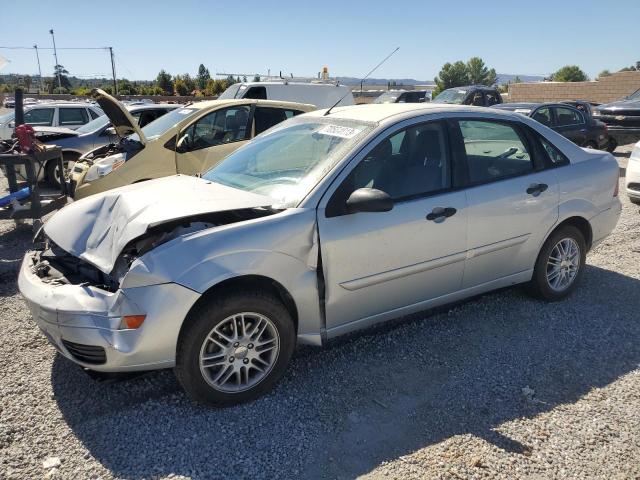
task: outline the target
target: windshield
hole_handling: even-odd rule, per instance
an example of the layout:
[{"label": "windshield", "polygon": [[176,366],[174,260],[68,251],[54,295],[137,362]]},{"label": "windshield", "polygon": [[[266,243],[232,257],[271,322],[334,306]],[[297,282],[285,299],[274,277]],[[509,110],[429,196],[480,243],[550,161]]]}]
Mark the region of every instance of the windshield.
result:
[{"label": "windshield", "polygon": [[384,103],[395,103],[398,98],[401,94],[403,92],[386,92],[381,95],[375,99],[373,103],[379,104]]},{"label": "windshield", "polygon": [[95,119],[76,129],[76,132],[81,133],[79,134],[91,133],[105,126],[110,123],[109,118],[105,115],[101,115]]},{"label": "windshield", "polygon": [[631,100],[640,100],[640,89],[638,89],[628,97],[627,98]]},{"label": "windshield", "polygon": [[432,101],[436,103],[461,104],[463,102],[467,92],[466,90],[462,90],[455,88],[445,90],[438,95],[437,94],[436,98]]},{"label": "windshield", "polygon": [[354,146],[374,127],[370,124],[343,120],[331,119],[308,118],[289,120],[253,140],[227,157],[219,164],[203,175],[205,179],[239,189],[271,197],[275,204],[285,207],[296,206],[335,165]]},{"label": "windshield", "polygon": [[237,83],[228,87],[218,98],[219,100],[240,98],[237,95],[239,90],[242,85],[243,84]]},{"label": "windshield", "polygon": [[[196,113],[200,109],[194,108],[179,108],[166,113],[155,120],[149,123],[142,128],[142,132],[147,140],[152,140],[159,137],[161,135],[181,121]],[[138,134],[131,134],[128,138],[138,141],[140,140]]]}]

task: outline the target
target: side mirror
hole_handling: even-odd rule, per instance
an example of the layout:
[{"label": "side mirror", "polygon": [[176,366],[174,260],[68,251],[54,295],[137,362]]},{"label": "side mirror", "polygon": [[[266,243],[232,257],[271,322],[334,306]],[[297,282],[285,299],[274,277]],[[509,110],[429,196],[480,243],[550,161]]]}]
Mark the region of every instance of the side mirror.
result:
[{"label": "side mirror", "polygon": [[386,212],[392,210],[394,203],[391,197],[386,193],[380,190],[372,188],[361,188],[354,191],[349,197],[346,202],[347,213],[368,212]]}]

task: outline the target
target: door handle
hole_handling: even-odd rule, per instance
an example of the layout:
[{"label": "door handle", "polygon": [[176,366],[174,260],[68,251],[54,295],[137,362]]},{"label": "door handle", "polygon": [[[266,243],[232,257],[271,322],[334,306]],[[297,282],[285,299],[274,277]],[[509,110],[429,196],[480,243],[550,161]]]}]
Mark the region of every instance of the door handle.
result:
[{"label": "door handle", "polygon": [[447,218],[452,216],[458,211],[452,207],[435,207],[426,217],[427,220],[432,221],[439,223],[443,222]]},{"label": "door handle", "polygon": [[540,184],[532,184],[527,188],[526,193],[535,196],[537,196],[548,189],[548,185],[543,183],[538,183]]}]

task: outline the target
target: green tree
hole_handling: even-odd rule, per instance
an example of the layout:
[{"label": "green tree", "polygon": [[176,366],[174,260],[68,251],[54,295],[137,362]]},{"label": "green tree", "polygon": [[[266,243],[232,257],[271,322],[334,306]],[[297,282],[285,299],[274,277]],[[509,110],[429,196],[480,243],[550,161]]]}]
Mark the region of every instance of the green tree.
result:
[{"label": "green tree", "polygon": [[253,79],[254,82],[260,82],[261,80],[261,79],[260,75],[255,75]]},{"label": "green tree", "polygon": [[612,75],[610,71],[606,69],[605,69],[598,74],[598,78],[600,78],[610,76]]},{"label": "green tree", "polygon": [[186,84],[184,80],[181,76],[177,75],[174,80],[173,84],[173,88],[176,93],[181,96],[186,96],[188,93],[188,89]]},{"label": "green tree", "polygon": [[205,90],[207,83],[211,78],[209,70],[202,64],[201,63],[198,69],[197,80],[197,85],[198,89],[203,90]]},{"label": "green tree", "polygon": [[173,86],[172,77],[169,73],[162,69],[159,73],[156,79],[156,86],[159,87],[164,95],[171,95],[173,92]]},{"label": "green tree", "polygon": [[452,64],[448,62],[444,64],[438,75],[434,80],[437,86],[434,95],[436,95],[446,89],[465,85],[469,84],[469,79],[466,64],[460,60]]},{"label": "green tree", "polygon": [[[67,93],[71,86],[70,81],[68,77],[69,72],[61,65],[54,65],[54,79],[56,84],[54,88],[57,87],[60,91],[60,86],[67,91],[62,93]],[[58,81],[58,74],[59,76],[59,84]],[[59,93],[58,91],[53,93]]]},{"label": "green tree", "polygon": [[559,69],[559,70],[552,74],[551,79],[552,81],[563,82],[578,82],[585,81],[589,80],[588,76],[578,66],[574,65],[566,65]]},{"label": "green tree", "polygon": [[119,95],[134,95],[138,94],[138,92],[134,85],[128,80],[123,78],[117,81],[117,90]]},{"label": "green tree", "polygon": [[[495,69],[488,69],[482,59],[478,57],[473,57],[466,63],[466,69],[469,83],[474,84],[491,86],[496,83],[497,77]],[[457,87],[461,85],[453,85]]]}]

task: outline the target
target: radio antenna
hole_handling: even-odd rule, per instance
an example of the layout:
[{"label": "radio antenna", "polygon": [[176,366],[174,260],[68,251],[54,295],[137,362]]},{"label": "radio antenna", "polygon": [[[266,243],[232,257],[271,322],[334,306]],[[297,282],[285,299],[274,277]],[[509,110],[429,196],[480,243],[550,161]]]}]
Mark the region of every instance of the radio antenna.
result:
[{"label": "radio antenna", "polygon": [[[380,62],[369,72],[361,79],[360,78],[360,83],[364,82],[367,78],[383,64],[392,56],[398,51],[400,47],[397,47]],[[343,96],[325,112],[323,116],[327,116],[331,111],[335,107],[350,93],[350,90]]]}]

